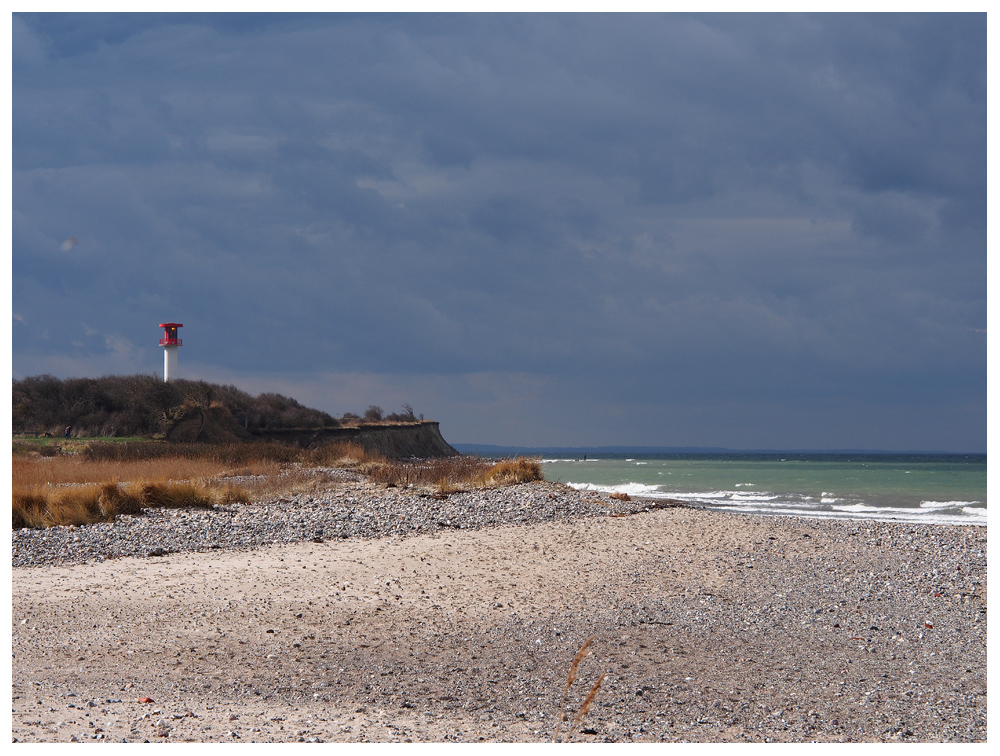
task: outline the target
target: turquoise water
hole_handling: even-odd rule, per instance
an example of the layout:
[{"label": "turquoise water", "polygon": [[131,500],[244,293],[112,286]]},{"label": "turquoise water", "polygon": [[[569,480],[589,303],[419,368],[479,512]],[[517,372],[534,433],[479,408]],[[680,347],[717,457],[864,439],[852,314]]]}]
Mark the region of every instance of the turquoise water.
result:
[{"label": "turquoise water", "polygon": [[547,480],[560,481],[582,490],[628,493],[633,496],[680,499],[706,507],[737,511],[814,517],[889,520],[929,523],[986,525],[986,455],[721,454],[717,455],[603,456],[587,459],[544,459],[543,472]]}]

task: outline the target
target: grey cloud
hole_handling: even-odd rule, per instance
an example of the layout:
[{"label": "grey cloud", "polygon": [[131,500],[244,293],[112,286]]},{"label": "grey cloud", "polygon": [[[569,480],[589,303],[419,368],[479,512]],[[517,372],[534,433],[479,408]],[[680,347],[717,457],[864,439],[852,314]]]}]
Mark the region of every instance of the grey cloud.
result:
[{"label": "grey cloud", "polygon": [[48,56],[46,46],[42,40],[21,17],[15,16],[12,19],[12,61],[15,66],[27,66],[43,64]]},{"label": "grey cloud", "polygon": [[[973,329],[985,327],[985,24],[982,16],[768,15],[89,16],[15,15],[14,134],[14,305],[27,319],[13,328],[15,368],[95,340],[59,334],[65,314],[83,311],[99,334],[114,332],[156,361],[148,326],[169,317],[191,322],[189,359],[209,370],[230,369],[253,380],[280,364],[303,375],[330,372],[405,376],[530,375],[553,392],[586,390],[595,402],[658,401],[667,384],[679,401],[768,401],[784,395],[821,404],[827,396],[891,398],[893,384],[923,409],[931,396],[985,402],[985,350]],[[538,406],[524,406],[522,420],[533,429]],[[58,246],[70,235],[82,240],[68,256]],[[248,349],[246,332],[265,348]]]}]

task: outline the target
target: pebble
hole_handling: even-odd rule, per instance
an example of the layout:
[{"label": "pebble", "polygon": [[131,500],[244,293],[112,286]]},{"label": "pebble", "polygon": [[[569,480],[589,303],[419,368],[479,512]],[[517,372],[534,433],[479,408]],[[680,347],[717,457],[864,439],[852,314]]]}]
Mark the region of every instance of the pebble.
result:
[{"label": "pebble", "polygon": [[[358,652],[329,679],[304,681],[298,704],[324,713],[342,699],[409,717],[425,709],[424,718],[479,730],[452,730],[444,739],[554,740],[557,719],[545,703],[586,631],[603,628],[598,662],[612,673],[580,734],[609,742],[754,740],[833,741],[982,741],[986,739],[986,528],[713,513],[713,521],[665,555],[636,541],[622,547],[630,556],[605,565],[603,579],[590,585],[585,609],[554,605],[491,613],[484,627],[445,617],[411,642],[414,652],[435,649],[440,658],[421,658],[420,664]],[[103,525],[12,532],[12,563],[16,567],[68,564],[131,556],[222,549],[247,552],[265,544],[392,536],[636,514],[665,504],[635,499],[625,502],[547,482],[452,494],[440,500],[414,488],[385,489],[352,474],[323,490],[206,510],[153,510]],[[380,734],[329,725],[316,739],[376,740]],[[194,737],[240,739],[236,714],[229,714],[222,728]],[[450,696],[447,706],[419,696],[431,684]],[[712,527],[740,517],[740,532],[724,537]],[[180,739],[196,720],[174,717],[173,739]],[[142,735],[168,733],[166,718],[146,724]],[[476,667],[464,662],[466,644],[475,639]],[[693,517],[683,507],[670,514],[679,527]],[[493,716],[487,718],[477,697],[488,698]],[[497,680],[496,689],[479,689],[482,680]],[[286,737],[265,731],[258,739]],[[294,735],[304,741],[312,729]]]},{"label": "pebble", "polygon": [[[624,502],[546,482],[454,493],[438,499],[428,491],[412,488],[384,488],[349,474],[341,483],[321,492],[201,509],[175,509],[151,508],[136,516],[120,515],[115,521],[76,528],[19,529],[12,532],[12,567],[29,567],[80,563],[127,557],[157,558],[173,553],[220,550],[251,551],[268,544],[284,544],[340,538],[374,539],[387,536],[404,536],[450,529],[471,529],[638,512],[650,505],[639,501]],[[331,470],[321,470],[328,478]]]}]

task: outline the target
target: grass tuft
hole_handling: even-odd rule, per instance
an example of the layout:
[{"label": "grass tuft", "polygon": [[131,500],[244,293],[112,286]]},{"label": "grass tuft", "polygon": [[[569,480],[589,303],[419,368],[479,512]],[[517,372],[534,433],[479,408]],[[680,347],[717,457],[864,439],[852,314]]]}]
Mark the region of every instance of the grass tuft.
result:
[{"label": "grass tuft", "polygon": [[103,520],[112,521],[119,515],[135,515],[141,513],[141,502],[136,497],[126,495],[116,483],[104,483],[101,488],[97,501]]},{"label": "grass tuft", "polygon": [[154,482],[144,481],[122,485],[112,482],[74,486],[37,486],[14,488],[12,499],[12,528],[40,528],[71,525],[77,526],[102,522],[113,522],[117,516],[140,514],[143,509],[155,507],[182,508],[210,508],[215,505],[224,505],[247,499],[246,492],[237,486],[229,485],[214,487],[192,482]]},{"label": "grass tuft", "polygon": [[40,528],[45,527],[45,515],[47,508],[47,499],[38,486],[19,492],[15,491],[13,495],[13,528]]},{"label": "grass tuft", "polygon": [[494,485],[510,485],[543,480],[540,461],[521,457],[511,460],[502,460],[494,465],[488,472],[486,478],[487,482]]},{"label": "grass tuft", "polygon": [[304,451],[302,461],[307,464],[323,466],[351,467],[380,464],[388,462],[385,456],[376,452],[368,450],[359,443],[347,441],[340,441],[326,444],[316,449]]}]

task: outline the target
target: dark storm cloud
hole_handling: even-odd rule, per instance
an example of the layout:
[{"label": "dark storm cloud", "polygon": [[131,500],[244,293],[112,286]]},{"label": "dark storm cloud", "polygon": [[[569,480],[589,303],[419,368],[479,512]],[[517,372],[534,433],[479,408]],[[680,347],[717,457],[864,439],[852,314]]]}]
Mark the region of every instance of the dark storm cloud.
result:
[{"label": "dark storm cloud", "polygon": [[[355,409],[356,375],[390,395],[411,385],[462,440],[535,443],[693,443],[694,434],[717,434],[708,444],[755,444],[749,428],[699,427],[693,407],[727,406],[740,424],[782,400],[812,421],[859,406],[900,426],[880,443],[934,447],[939,436],[964,449],[985,445],[986,24],[984,15],[175,15],[23,15],[13,17],[14,374],[157,370],[154,325],[166,318],[192,324],[183,358],[207,375],[265,385],[270,374],[307,394],[325,381],[342,387],[317,400],[332,411]],[[853,440],[786,428],[788,444],[871,446],[862,422]],[[947,407],[982,407],[982,421],[968,429],[969,410],[954,413],[966,434],[944,427]],[[782,420],[761,434],[780,439]]]}]

